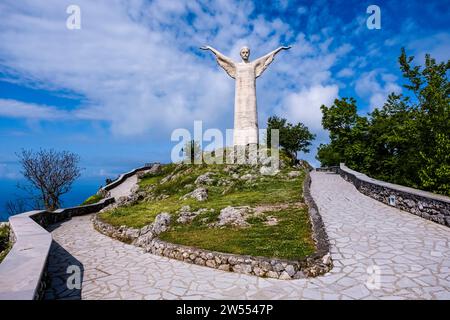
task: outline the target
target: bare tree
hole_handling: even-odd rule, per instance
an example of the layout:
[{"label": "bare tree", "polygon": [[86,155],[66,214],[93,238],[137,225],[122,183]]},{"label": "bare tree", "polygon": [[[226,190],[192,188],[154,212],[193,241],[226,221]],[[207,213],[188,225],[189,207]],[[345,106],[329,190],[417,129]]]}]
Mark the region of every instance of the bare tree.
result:
[{"label": "bare tree", "polygon": [[78,165],[80,159],[79,156],[68,151],[56,151],[52,149],[46,150],[42,149],[36,152],[29,150],[23,150],[17,154],[23,170],[21,172],[31,185],[39,192],[39,196],[45,208],[52,211],[60,207],[60,197],[71,190],[72,185],[75,180],[80,177],[80,169]]},{"label": "bare tree", "polygon": [[185,157],[184,159],[184,163],[190,164],[194,164],[196,160],[200,159],[202,154],[201,147],[198,141],[190,140],[191,141],[187,141],[182,151]]},{"label": "bare tree", "polygon": [[44,208],[44,205],[40,194],[36,193],[36,189],[31,185],[26,185],[18,184],[17,187],[27,192],[28,196],[22,195],[16,195],[15,199],[11,199],[6,202],[5,205],[6,212],[8,216],[12,216],[21,213],[32,210],[40,210]]},{"label": "bare tree", "polygon": [[28,207],[25,200],[23,199],[18,199],[14,200],[8,200],[5,204],[6,211],[9,216],[11,216],[28,211]]}]

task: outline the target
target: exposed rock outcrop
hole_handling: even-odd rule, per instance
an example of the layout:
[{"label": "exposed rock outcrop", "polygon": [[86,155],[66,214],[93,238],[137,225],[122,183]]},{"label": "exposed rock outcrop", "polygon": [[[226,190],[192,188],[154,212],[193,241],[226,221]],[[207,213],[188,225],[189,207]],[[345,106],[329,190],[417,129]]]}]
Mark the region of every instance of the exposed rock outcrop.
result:
[{"label": "exposed rock outcrop", "polygon": [[180,198],[183,200],[189,198],[193,198],[199,201],[206,201],[208,198],[208,190],[205,188],[202,187],[198,188]]},{"label": "exposed rock outcrop", "polygon": [[195,179],[195,184],[198,185],[210,185],[214,183],[214,179],[211,177],[213,174],[213,172],[207,172],[197,177],[196,181]]},{"label": "exposed rock outcrop", "polygon": [[237,227],[248,227],[249,225],[246,220],[247,216],[251,211],[250,207],[246,206],[240,207],[234,207],[228,206],[220,211],[219,217],[219,221],[212,225],[219,227],[229,225]]}]

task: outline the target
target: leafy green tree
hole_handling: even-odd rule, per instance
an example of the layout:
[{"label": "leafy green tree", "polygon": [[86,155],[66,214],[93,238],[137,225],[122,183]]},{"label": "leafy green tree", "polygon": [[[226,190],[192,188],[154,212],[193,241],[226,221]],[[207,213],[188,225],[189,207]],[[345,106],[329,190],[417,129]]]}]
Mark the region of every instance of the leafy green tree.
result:
[{"label": "leafy green tree", "polygon": [[426,54],[424,68],[412,65],[414,57],[408,57],[403,48],[399,60],[400,68],[407,82],[404,86],[408,91],[406,95],[390,94],[386,102],[380,109],[376,109],[366,117],[357,114],[356,101],[352,98],[336,99],[331,107],[322,106],[323,117],[322,126],[329,131],[331,143],[319,146],[317,158],[324,165],[336,165],[340,162],[344,162],[352,168],[379,179],[444,194],[450,195],[450,87],[447,77],[450,61],[439,63]]},{"label": "leafy green tree", "polygon": [[357,113],[356,101],[352,98],[345,98],[341,99],[336,99],[331,107],[321,106],[322,114],[323,112],[322,126],[329,131],[331,143],[328,145],[320,144],[317,157],[321,161],[322,165],[337,165],[341,162],[344,162],[358,170],[362,169],[361,165],[368,152],[367,148],[368,146],[367,130],[368,122],[367,118],[359,116]]},{"label": "leafy green tree", "polygon": [[433,154],[427,155],[420,151],[420,155],[423,161],[423,165],[419,172],[419,177],[422,183],[422,186],[426,189],[432,190],[439,193],[450,195],[450,139],[448,134],[446,135],[442,133],[437,133],[435,143],[436,147]]},{"label": "leafy green tree", "polygon": [[308,153],[310,150],[311,141],[315,139],[315,135],[311,133],[307,127],[303,123],[298,123],[295,125],[288,123],[286,119],[275,116],[271,116],[273,117],[269,117],[267,124],[267,132],[268,144],[271,140],[271,129],[279,129],[279,145],[290,155],[292,159],[296,160],[297,158],[298,152],[303,152]]},{"label": "leafy green tree", "polygon": [[368,147],[371,152],[365,161],[366,163],[365,169],[367,173],[382,180],[417,187],[418,154],[414,151],[416,147],[415,143],[417,134],[416,127],[416,113],[414,109],[408,105],[408,99],[396,94],[391,94],[386,102],[381,109],[375,109],[370,115],[370,121],[368,134],[370,143]]},{"label": "leafy green tree", "polygon": [[438,63],[428,54],[425,57],[425,65],[423,68],[419,66],[412,66],[414,57],[408,57],[403,48],[399,59],[400,67],[404,77],[410,82],[404,86],[411,91],[416,99],[412,104],[417,114],[415,128],[417,132],[414,142],[416,146],[415,151],[418,164],[418,183],[426,189],[432,191],[439,192],[450,195],[450,176],[448,168],[449,164],[448,152],[450,148],[450,86],[447,76],[450,66],[450,61]]}]

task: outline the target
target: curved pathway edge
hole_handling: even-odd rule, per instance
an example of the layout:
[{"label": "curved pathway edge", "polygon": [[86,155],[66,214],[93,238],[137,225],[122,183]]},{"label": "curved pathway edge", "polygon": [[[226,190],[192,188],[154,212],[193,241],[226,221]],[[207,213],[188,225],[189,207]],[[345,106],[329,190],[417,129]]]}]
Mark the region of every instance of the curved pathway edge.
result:
[{"label": "curved pathway edge", "polygon": [[[89,216],[76,217],[63,223],[52,232],[56,245],[49,258],[49,270],[52,274],[52,290],[47,291],[47,298],[118,299],[337,299],[450,299],[450,229],[383,204],[358,192],[355,187],[336,174],[319,172],[311,172],[311,193],[321,214],[328,235],[334,267],[328,274],[317,278],[286,281],[231,273],[181,262],[150,254],[137,247],[125,244],[105,236],[94,230]],[[65,270],[70,263],[78,264],[83,272],[82,288],[76,295],[65,287]]]}]

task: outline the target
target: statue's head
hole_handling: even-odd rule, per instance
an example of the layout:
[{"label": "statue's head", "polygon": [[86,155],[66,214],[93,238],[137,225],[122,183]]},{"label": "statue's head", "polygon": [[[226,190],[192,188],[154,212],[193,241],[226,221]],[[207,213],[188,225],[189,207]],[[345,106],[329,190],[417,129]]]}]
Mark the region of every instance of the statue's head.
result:
[{"label": "statue's head", "polygon": [[240,55],[243,61],[247,62],[249,59],[250,53],[250,49],[248,47],[244,46],[240,51]]}]

